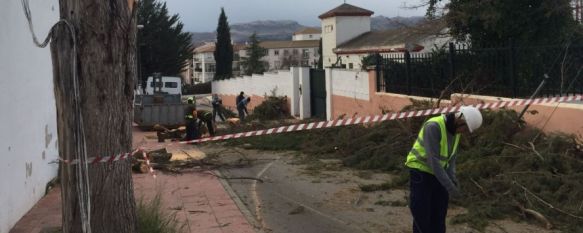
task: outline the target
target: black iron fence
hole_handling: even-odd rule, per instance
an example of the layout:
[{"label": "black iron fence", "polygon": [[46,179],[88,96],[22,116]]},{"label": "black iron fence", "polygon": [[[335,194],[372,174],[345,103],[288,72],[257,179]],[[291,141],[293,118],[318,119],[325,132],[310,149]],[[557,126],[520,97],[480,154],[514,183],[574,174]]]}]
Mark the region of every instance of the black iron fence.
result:
[{"label": "black iron fence", "polygon": [[540,93],[543,96],[553,96],[583,93],[583,45],[528,47],[520,47],[509,44],[502,47],[474,49],[464,45],[449,44],[449,48],[428,53],[406,53],[373,54],[366,60],[377,65],[377,77],[382,77],[377,80],[377,91],[438,98],[447,97],[452,93],[466,93],[495,96],[521,98],[530,96],[544,78],[544,74],[548,74],[550,78]]}]

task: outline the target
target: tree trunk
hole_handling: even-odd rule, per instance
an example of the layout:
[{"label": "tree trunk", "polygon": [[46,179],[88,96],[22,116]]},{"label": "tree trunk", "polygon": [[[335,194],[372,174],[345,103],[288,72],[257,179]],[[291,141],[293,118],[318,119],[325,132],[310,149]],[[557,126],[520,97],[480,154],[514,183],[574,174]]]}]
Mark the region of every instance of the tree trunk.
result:
[{"label": "tree trunk", "polygon": [[[60,0],[60,16],[74,27],[76,35],[76,61],[72,60],[73,43],[70,31],[62,24],[55,29],[51,46],[54,77],[54,88],[57,112],[59,149],[61,157],[67,160],[77,159],[75,137],[74,131],[76,126],[73,87],[72,62],[76,62],[79,85],[81,114],[83,118],[88,157],[107,156],[121,153],[130,152],[132,144],[132,111],[133,89],[136,72],[135,59],[135,42],[136,26],[135,15],[132,11],[133,0]],[[89,175],[91,207],[90,223],[92,233],[137,233],[137,221],[130,162],[126,161],[89,165]],[[60,175],[62,191],[63,223],[63,233],[82,233],[79,200],[76,188],[78,165],[61,164]]]}]

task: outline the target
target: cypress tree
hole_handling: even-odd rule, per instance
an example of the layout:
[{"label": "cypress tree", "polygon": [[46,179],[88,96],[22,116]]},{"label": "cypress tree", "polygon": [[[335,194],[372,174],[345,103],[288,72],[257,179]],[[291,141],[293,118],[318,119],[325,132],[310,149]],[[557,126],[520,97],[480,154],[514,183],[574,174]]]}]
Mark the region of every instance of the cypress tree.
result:
[{"label": "cypress tree", "polygon": [[214,79],[229,79],[232,75],[233,53],[233,47],[231,41],[230,28],[223,8],[221,8],[221,12],[218,23],[217,30],[217,39],[215,45],[214,57],[216,62],[216,70]]}]

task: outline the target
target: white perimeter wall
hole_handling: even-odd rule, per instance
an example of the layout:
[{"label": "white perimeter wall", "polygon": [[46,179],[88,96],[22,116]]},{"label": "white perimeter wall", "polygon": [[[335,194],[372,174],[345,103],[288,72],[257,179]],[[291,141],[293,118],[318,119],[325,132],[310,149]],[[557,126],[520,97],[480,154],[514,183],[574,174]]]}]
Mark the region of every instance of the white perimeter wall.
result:
[{"label": "white perimeter wall", "polygon": [[[22,9],[20,0],[1,0],[0,5],[0,63],[0,107],[2,111],[0,123],[0,233],[7,233],[20,218],[45,194],[46,184],[57,175],[58,166],[54,164],[47,164],[52,160],[56,159],[58,155],[55,102],[53,92],[52,62],[49,48],[40,49],[34,46]],[[31,10],[36,33],[40,40],[44,40],[50,27],[57,21],[59,14],[58,0],[35,0],[30,2]]]},{"label": "white perimeter wall", "polygon": [[329,69],[329,72],[326,74],[331,76],[332,88],[332,94],[334,95],[347,97],[362,100],[369,101],[370,98],[369,93],[369,75],[367,71],[357,71],[341,69]]},{"label": "white perimeter wall", "polygon": [[310,103],[309,68],[305,67],[293,67],[288,71],[279,71],[275,73],[265,73],[262,75],[255,74],[251,76],[246,76],[222,80],[212,81],[212,93],[222,95],[238,95],[242,90],[248,96],[254,95],[259,96],[272,95],[272,91],[277,96],[287,96],[290,104],[291,115],[304,119],[310,117]]},{"label": "white perimeter wall", "polygon": [[247,95],[259,95],[257,96],[271,95],[271,90],[276,90],[276,96],[292,96],[292,83],[293,79],[292,72],[284,70],[276,73],[264,73],[263,75],[255,74],[251,76],[245,76],[233,78],[225,80],[212,81],[212,90],[213,94],[226,95],[238,95],[242,90]]}]

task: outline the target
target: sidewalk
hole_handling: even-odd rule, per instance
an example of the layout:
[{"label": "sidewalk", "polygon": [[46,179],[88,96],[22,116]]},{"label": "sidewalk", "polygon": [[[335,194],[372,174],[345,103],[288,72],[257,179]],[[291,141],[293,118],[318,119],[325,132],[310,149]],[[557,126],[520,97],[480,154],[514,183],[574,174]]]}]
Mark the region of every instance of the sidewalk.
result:
[{"label": "sidewalk", "polygon": [[[191,171],[186,171],[181,175],[168,175],[156,171],[157,177],[153,178],[150,174],[133,174],[135,200],[150,200],[158,193],[162,195],[162,209],[171,213],[175,213],[178,221],[185,224],[185,232],[226,233],[250,233],[255,231],[217,178],[211,174]],[[43,228],[57,227],[61,225],[61,196],[59,188],[55,188],[39,201],[15,226],[9,233],[40,233]],[[167,144],[159,144],[150,135],[156,135],[151,132],[143,132],[138,129],[134,129],[134,145],[139,145],[146,149],[167,146],[169,151],[176,154],[178,159],[182,156],[189,156],[193,154],[197,156],[205,156],[202,152],[189,145]],[[183,150],[187,151],[189,155],[184,155]]]}]

